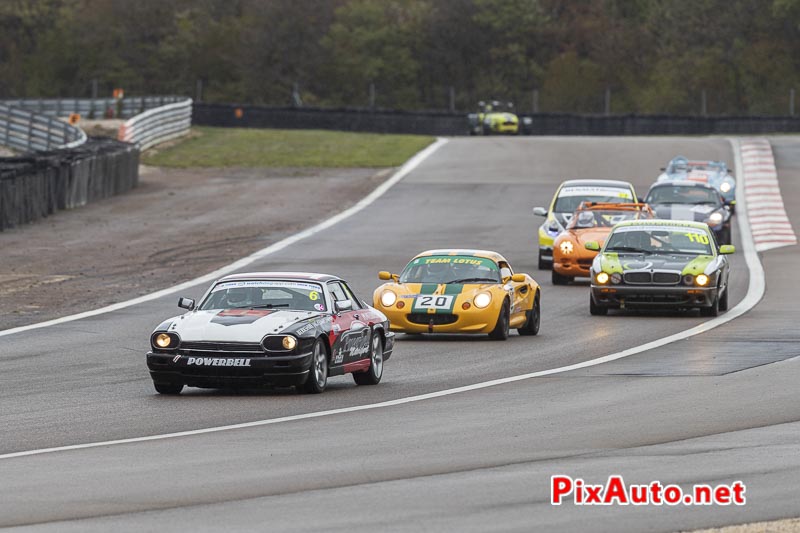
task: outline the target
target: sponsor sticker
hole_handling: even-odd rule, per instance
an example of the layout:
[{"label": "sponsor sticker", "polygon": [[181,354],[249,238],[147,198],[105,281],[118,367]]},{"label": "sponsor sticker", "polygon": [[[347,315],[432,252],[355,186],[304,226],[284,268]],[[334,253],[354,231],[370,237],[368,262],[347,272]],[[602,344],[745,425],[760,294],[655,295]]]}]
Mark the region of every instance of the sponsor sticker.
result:
[{"label": "sponsor sticker", "polygon": [[566,187],[562,188],[559,197],[579,196],[594,197],[592,196],[605,197],[612,197],[628,199],[633,199],[630,190],[618,188],[610,187],[576,186],[571,187]]},{"label": "sponsor sticker", "polygon": [[202,357],[188,357],[187,362],[187,366],[211,366],[234,367],[251,367],[251,359],[237,358],[224,358]]}]

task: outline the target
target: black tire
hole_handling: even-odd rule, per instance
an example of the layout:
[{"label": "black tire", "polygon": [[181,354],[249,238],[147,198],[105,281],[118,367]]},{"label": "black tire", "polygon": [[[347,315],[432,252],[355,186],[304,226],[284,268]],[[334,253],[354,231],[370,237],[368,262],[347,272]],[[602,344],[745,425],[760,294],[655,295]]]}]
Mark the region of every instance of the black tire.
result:
[{"label": "black tire", "polygon": [[313,394],[318,394],[323,392],[327,385],[327,380],[329,373],[329,363],[327,355],[327,351],[322,340],[318,338],[315,342],[312,351],[312,359],[307,378],[303,388],[305,392]]},{"label": "black tire", "polygon": [[714,317],[718,316],[720,308],[720,299],[718,294],[714,300],[713,304],[709,307],[704,307],[700,308],[700,312],[701,316],[710,317]]},{"label": "black tire", "polygon": [[574,279],[573,277],[569,276],[565,276],[560,274],[553,269],[551,273],[551,280],[553,285],[566,285]]},{"label": "black tire", "polygon": [[482,127],[482,134],[486,136],[492,135],[491,134],[491,128],[487,126],[484,124]]},{"label": "black tire", "polygon": [[370,366],[368,370],[363,372],[357,372],[352,374],[354,380],[357,385],[376,385],[381,381],[383,369],[383,341],[379,332],[375,331],[372,336],[370,355]]},{"label": "black tire", "polygon": [[552,261],[544,259],[542,256],[541,251],[539,252],[538,261],[538,269],[541,270],[549,270],[552,266]]},{"label": "black tire", "polygon": [[596,304],[593,298],[590,293],[589,299],[590,301],[590,314],[593,316],[604,316],[608,314],[608,307],[600,306]]},{"label": "black tire", "polygon": [[179,395],[181,392],[184,386],[182,383],[164,383],[154,382],[154,387],[156,391],[160,394],[167,395]]},{"label": "black tire", "polygon": [[720,238],[719,236],[720,244],[723,245],[731,244],[732,241],[731,236],[731,229],[729,225],[728,227],[723,229],[720,233]]},{"label": "black tire", "polygon": [[726,287],[723,293],[719,297],[719,311],[727,311],[729,307],[728,298],[728,291],[727,287]]},{"label": "black tire", "polygon": [[527,317],[525,325],[521,328],[516,329],[521,336],[533,336],[538,334],[540,325],[541,315],[540,295],[537,292],[532,309],[526,313]]},{"label": "black tire", "polygon": [[489,333],[489,337],[494,340],[506,340],[509,335],[509,328],[510,312],[508,300],[505,300],[498,317],[496,325],[493,331]]}]

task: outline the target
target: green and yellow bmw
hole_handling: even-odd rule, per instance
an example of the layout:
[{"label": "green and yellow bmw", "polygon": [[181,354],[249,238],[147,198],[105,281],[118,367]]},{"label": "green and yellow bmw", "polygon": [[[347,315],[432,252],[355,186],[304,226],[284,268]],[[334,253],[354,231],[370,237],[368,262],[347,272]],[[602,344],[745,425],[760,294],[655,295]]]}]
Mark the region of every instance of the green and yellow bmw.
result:
[{"label": "green and yellow bmw", "polygon": [[698,309],[703,316],[713,316],[728,309],[728,281],[730,265],[726,256],[735,252],[733,245],[718,245],[713,233],[705,223],[670,220],[631,220],[616,225],[607,239],[601,251],[598,242],[585,242],[586,249],[599,251],[590,269],[591,284],[590,311],[591,315],[606,315],[609,309],[656,308]]}]

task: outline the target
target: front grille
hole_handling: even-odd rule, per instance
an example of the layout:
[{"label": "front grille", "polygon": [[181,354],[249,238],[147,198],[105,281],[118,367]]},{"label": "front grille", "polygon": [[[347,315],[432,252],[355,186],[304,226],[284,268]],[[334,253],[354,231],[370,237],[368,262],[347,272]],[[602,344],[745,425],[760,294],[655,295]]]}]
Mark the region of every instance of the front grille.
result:
[{"label": "front grille", "polygon": [[691,301],[691,297],[685,294],[646,294],[642,295],[629,295],[624,298],[626,305],[632,305],[639,304],[643,305],[650,304],[689,304]]},{"label": "front grille", "polygon": [[178,352],[183,355],[192,356],[205,356],[217,354],[225,356],[239,356],[250,357],[264,355],[264,348],[258,343],[209,342],[201,341],[199,342],[182,342],[179,348]]},{"label": "front grille", "polygon": [[578,259],[578,264],[583,267],[589,268],[592,264],[593,263],[593,259]]},{"label": "front grille", "polygon": [[416,313],[412,313],[406,316],[410,322],[418,324],[428,325],[432,322],[435,325],[442,325],[451,324],[457,321],[457,315],[451,314],[438,314]]},{"label": "front grille", "polygon": [[651,274],[648,272],[631,272],[629,273],[625,273],[623,277],[625,283],[636,284],[646,284],[651,282]]},{"label": "front grille", "polygon": [[660,284],[677,284],[680,282],[681,278],[680,274],[676,273],[662,272],[657,272],[653,274],[653,282]]}]

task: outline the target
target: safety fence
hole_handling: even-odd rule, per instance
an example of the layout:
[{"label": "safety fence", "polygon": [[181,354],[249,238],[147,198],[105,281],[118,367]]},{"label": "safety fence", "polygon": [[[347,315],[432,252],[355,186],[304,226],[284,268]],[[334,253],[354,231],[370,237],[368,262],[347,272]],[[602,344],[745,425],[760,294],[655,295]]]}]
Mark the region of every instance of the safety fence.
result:
[{"label": "safety fence", "polygon": [[25,110],[0,104],[0,146],[5,146],[22,152],[48,150],[60,148],[72,148],[83,144],[86,140],[86,134],[80,129],[58,119],[29,112]]},{"label": "safety fence", "polygon": [[192,99],[185,98],[180,101],[150,109],[129,119],[119,128],[119,140],[136,144],[143,151],[153,146],[189,133],[192,123]]},{"label": "safety fence", "polygon": [[25,110],[33,113],[55,117],[67,117],[72,114],[79,114],[83,118],[92,119],[115,118],[130,118],[151,109],[188,100],[184,96],[146,96],[144,97],[128,97],[120,99],[108,98],[85,98],[81,99],[71,98],[47,99],[19,99],[1,100],[0,104]]},{"label": "safety fence", "polygon": [[[421,112],[375,109],[336,109],[251,106],[247,105],[194,103],[193,120],[195,125],[231,127],[306,129],[323,129],[385,133],[406,133],[455,136],[469,134],[467,115],[433,111]],[[800,132],[800,117],[788,116],[687,116],[665,115],[589,115],[549,113],[523,115],[532,119],[525,132],[534,135],[669,135],[746,134],[792,132]]]},{"label": "safety fence", "polygon": [[11,158],[0,158],[0,231],[22,225],[47,216],[58,210],[74,208],[104,198],[125,192],[135,187],[138,182],[139,151],[135,146],[106,138],[92,138],[82,145],[68,150],[40,152],[34,155]]}]

